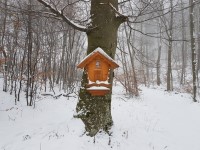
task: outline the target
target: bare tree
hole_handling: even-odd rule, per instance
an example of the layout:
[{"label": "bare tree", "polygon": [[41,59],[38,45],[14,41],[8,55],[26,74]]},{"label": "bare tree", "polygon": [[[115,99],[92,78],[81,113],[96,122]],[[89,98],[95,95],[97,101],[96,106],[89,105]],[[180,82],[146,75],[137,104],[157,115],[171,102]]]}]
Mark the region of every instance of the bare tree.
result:
[{"label": "bare tree", "polygon": [[190,30],[191,46],[191,53],[192,57],[191,55],[192,59],[191,58],[192,65],[192,69],[193,85],[193,101],[196,102],[197,102],[196,97],[197,84],[196,77],[197,74],[196,69],[196,63],[197,65],[196,58],[196,53],[195,40],[194,29],[195,31],[194,22],[194,8],[195,4],[194,6],[195,2],[192,0],[189,1],[190,7]]},{"label": "bare tree", "polygon": [[169,31],[166,32],[168,36],[169,40],[168,38],[168,58],[167,73],[167,91],[171,91],[172,89],[172,69],[171,65],[172,61],[172,38],[173,34],[172,36],[173,30],[172,32],[173,26],[173,2],[174,1],[170,0],[170,18],[169,27]]},{"label": "bare tree", "polygon": [[[186,26],[184,15],[184,11],[185,10],[181,11],[182,28],[182,41],[183,39],[182,44],[182,49],[181,47],[182,51],[181,50],[182,54],[182,67],[181,78],[180,82],[181,84],[185,84],[186,69],[186,45],[187,47],[186,41],[184,41],[186,38],[185,26]],[[181,9],[185,8],[184,7],[184,5],[183,0],[181,0]]]},{"label": "bare tree", "polygon": [[7,92],[8,88],[7,81],[8,83],[7,79],[8,81],[7,77],[8,79],[8,74],[7,59],[7,54],[4,48],[5,48],[5,44],[4,43],[6,31],[7,19],[8,14],[7,9],[7,2],[8,4],[7,0],[5,0],[4,3],[3,8],[4,6],[4,10],[5,10],[3,14],[4,14],[2,22],[3,23],[2,26],[1,33],[2,31],[1,40],[0,50],[3,54],[4,58],[4,69],[3,67],[4,71],[4,75],[3,73],[4,77],[4,80],[3,91]]}]

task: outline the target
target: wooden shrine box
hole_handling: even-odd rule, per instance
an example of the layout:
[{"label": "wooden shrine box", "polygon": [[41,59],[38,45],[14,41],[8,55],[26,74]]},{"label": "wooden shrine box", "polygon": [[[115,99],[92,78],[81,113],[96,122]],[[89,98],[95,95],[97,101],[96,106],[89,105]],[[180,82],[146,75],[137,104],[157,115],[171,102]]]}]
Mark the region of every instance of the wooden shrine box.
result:
[{"label": "wooden shrine box", "polygon": [[77,68],[85,69],[87,71],[88,79],[88,83],[86,89],[91,95],[96,96],[102,96],[108,93],[109,93],[111,85],[108,82],[110,69],[114,69],[120,66],[109,56],[99,47],[96,49],[87,56],[78,64]]}]

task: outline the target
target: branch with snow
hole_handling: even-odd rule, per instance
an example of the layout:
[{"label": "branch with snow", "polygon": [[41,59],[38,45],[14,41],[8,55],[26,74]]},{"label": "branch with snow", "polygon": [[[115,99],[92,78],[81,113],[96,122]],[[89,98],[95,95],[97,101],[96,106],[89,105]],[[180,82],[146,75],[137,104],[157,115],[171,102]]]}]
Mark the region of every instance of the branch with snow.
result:
[{"label": "branch with snow", "polygon": [[114,10],[114,12],[118,15],[117,18],[120,26],[120,24],[127,21],[128,19],[128,17],[122,14],[110,3],[107,4]]},{"label": "branch with snow", "polygon": [[65,16],[63,15],[62,11],[59,11],[54,8],[50,5],[44,1],[42,0],[36,0],[39,2],[49,9],[52,13],[53,13],[58,17],[60,18],[75,29],[83,32],[87,32],[88,30],[88,28],[84,26],[78,24],[74,22]]},{"label": "branch with snow", "polygon": [[120,16],[127,17],[125,16],[118,11],[110,2],[109,5],[115,12],[117,14]]}]

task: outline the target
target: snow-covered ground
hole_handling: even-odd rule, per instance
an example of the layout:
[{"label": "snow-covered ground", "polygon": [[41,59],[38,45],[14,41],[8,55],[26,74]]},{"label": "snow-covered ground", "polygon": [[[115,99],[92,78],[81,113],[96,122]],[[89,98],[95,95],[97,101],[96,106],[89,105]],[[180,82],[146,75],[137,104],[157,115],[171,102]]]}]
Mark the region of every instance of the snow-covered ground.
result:
[{"label": "snow-covered ground", "polygon": [[[193,103],[190,95],[186,94],[171,92],[173,93],[168,93],[161,88],[152,88],[140,87],[142,90],[139,98],[127,98],[124,94],[123,88],[118,84],[113,90],[112,112],[114,123],[112,130],[113,133],[111,137],[101,131],[95,138],[95,144],[94,139],[84,134],[84,125],[79,119],[73,118],[77,101],[77,98],[71,98],[61,97],[57,99],[42,96],[37,100],[35,109],[25,106],[24,98],[18,105],[14,105],[14,97],[0,90],[0,150],[104,150],[108,149],[119,150],[200,150],[200,103]],[[1,81],[0,88],[2,90],[2,83]]]}]

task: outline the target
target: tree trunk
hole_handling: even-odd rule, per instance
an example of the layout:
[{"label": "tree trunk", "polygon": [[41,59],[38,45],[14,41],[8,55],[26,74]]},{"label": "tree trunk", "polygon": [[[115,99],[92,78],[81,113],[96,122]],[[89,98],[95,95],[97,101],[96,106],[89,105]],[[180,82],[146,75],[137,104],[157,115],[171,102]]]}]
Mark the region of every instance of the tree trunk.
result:
[{"label": "tree trunk", "polygon": [[3,91],[6,92],[8,91],[8,72],[7,59],[7,55],[5,50],[4,49],[4,41],[6,30],[7,14],[8,16],[7,9],[7,0],[5,0],[4,4],[5,12],[3,22],[2,32],[1,43],[0,42],[1,46],[0,49],[2,49],[5,60],[4,69],[3,75],[4,79],[3,87]]},{"label": "tree trunk", "polygon": [[[185,84],[185,79],[186,65],[186,58],[185,60],[186,56],[185,58],[186,54],[185,55],[186,51],[185,53],[186,49],[186,42],[184,41],[186,36],[185,29],[185,24],[184,13],[184,9],[181,13],[182,23],[182,40],[183,38],[182,45],[182,68],[181,75],[181,79],[180,83],[183,84]],[[184,7],[183,0],[181,0],[181,9],[185,8]]]},{"label": "tree trunk", "polygon": [[171,80],[172,80],[171,76],[172,78],[171,73],[172,73],[171,62],[172,48],[172,42],[170,39],[168,49],[168,60],[167,75],[167,91],[171,91],[172,89]]},{"label": "tree trunk", "polygon": [[197,72],[198,81],[198,88],[200,83],[199,82],[200,82],[199,79],[200,63],[200,3],[198,6],[198,24],[197,22],[198,36],[197,34],[198,38],[197,36],[198,50],[198,57],[197,55],[198,59],[197,59],[198,61],[197,64],[198,62],[197,66],[197,70],[198,74]]},{"label": "tree trunk", "polygon": [[[150,84],[149,81],[150,75],[149,71],[150,65],[148,64],[146,64],[146,80],[147,86],[148,88]],[[149,57],[148,48],[148,44],[147,42],[145,48],[146,58],[146,62],[149,62]]]},{"label": "tree trunk", "polygon": [[[32,57],[33,44],[33,40],[32,25],[32,14],[31,9],[32,11],[32,5],[31,0],[29,0],[28,8],[30,11],[28,13],[27,29],[28,33],[27,37],[28,43],[28,48],[27,46],[28,51],[27,56],[27,81],[26,86],[27,84],[26,89],[26,96],[27,106],[32,106],[32,101],[31,103],[30,99],[33,96],[29,94],[32,94],[30,93],[30,89],[32,81],[32,59],[31,55]],[[30,98],[28,97],[30,96]]]},{"label": "tree trunk", "polygon": [[59,69],[57,78],[56,83],[57,84],[59,84],[59,79],[60,81],[61,72],[64,70],[62,68],[63,64],[64,56],[66,49],[67,35],[67,31],[63,31],[63,41],[62,52],[61,56]]},{"label": "tree trunk", "polygon": [[169,36],[168,44],[169,42],[168,49],[168,60],[167,75],[167,91],[171,91],[172,89],[172,69],[171,65],[172,59],[171,61],[172,57],[172,34],[173,30],[172,32],[173,26],[173,2],[174,1],[170,0],[170,21],[169,30],[169,34],[168,38]]},{"label": "tree trunk", "polygon": [[192,70],[193,82],[193,101],[196,102],[197,102],[196,97],[196,89],[197,91],[196,82],[196,59],[195,44],[195,39],[194,35],[195,37],[194,32],[195,34],[194,30],[195,26],[194,28],[194,1],[192,0],[190,0],[190,6],[191,4],[190,11],[190,30],[191,46],[192,61],[191,59],[192,66]]},{"label": "tree trunk", "polygon": [[[161,53],[162,43],[162,39],[160,38],[159,42],[158,45],[159,43],[158,50],[158,55],[156,64],[157,78],[157,84],[159,87],[161,83],[160,74],[160,65]],[[161,31],[160,30],[160,32],[161,32]]]},{"label": "tree trunk", "polygon": [[[91,13],[90,11],[92,22],[92,27],[95,27],[89,32],[87,32],[88,41],[88,45],[87,54],[91,53],[93,51],[98,47],[101,47],[110,57],[114,58],[117,44],[117,31],[120,24],[127,19],[124,17],[116,17],[114,8],[118,9],[118,0],[92,0],[91,3]],[[112,88],[110,93],[104,96],[92,96],[86,91],[85,86],[88,82],[87,79],[87,75],[85,70],[82,77],[82,87],[79,94],[80,98],[79,102],[78,102],[76,110],[77,110],[78,116],[82,120],[85,125],[86,130],[90,136],[95,136],[97,132],[101,129],[108,132],[113,123],[111,113],[111,98]],[[113,70],[110,70],[110,76],[109,81],[112,85],[113,79]]]},{"label": "tree trunk", "polygon": [[[127,26],[124,26],[127,39],[127,46],[130,58],[131,65],[132,71],[133,80],[133,84],[132,88],[134,88],[132,91],[134,92],[135,96],[139,96],[139,94],[137,80],[135,69],[135,65],[134,61],[135,53],[133,49],[133,44],[135,43],[131,44],[131,41],[130,39],[132,35],[134,38],[135,34],[135,32],[133,36],[131,33],[131,30],[128,36],[128,32],[129,32],[126,27]],[[132,40],[133,42],[134,40],[134,39]]]}]

